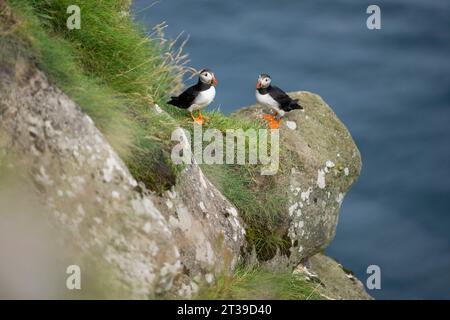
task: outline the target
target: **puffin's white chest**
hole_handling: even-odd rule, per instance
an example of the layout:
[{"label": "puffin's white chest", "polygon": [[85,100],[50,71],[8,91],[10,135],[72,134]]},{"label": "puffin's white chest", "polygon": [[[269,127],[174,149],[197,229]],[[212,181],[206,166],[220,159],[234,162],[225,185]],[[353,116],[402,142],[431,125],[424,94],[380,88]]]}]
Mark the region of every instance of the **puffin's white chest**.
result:
[{"label": "puffin's white chest", "polygon": [[202,109],[206,107],[213,101],[215,97],[216,91],[214,86],[212,86],[208,89],[200,92],[194,100],[193,103],[189,109],[192,110],[197,110]]},{"label": "puffin's white chest", "polygon": [[258,90],[256,90],[256,99],[258,103],[264,106],[269,107],[274,109],[279,110],[279,103],[270,96],[271,95],[267,93],[265,94],[260,94]]}]

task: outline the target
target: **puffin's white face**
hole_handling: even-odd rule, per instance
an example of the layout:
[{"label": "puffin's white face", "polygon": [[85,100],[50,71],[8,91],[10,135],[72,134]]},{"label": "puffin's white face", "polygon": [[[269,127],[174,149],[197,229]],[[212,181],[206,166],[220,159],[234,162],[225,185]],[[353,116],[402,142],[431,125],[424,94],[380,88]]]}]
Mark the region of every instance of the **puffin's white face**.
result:
[{"label": "puffin's white face", "polygon": [[265,88],[267,88],[271,83],[271,79],[269,75],[267,75],[261,74],[263,75],[259,75],[258,80],[256,85],[256,89]]},{"label": "puffin's white face", "polygon": [[205,69],[201,71],[199,76],[201,81],[204,83],[206,83],[214,86],[217,85],[218,82],[216,78],[215,77],[214,73],[213,73],[210,71]]}]

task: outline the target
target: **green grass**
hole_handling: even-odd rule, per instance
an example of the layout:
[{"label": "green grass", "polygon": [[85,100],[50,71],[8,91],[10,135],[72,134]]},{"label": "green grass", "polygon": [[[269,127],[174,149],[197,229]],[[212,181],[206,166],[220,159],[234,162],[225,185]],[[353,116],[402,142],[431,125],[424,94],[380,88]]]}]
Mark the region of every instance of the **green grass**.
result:
[{"label": "green grass", "polygon": [[252,166],[226,165],[219,166],[215,165],[202,165],[202,169],[212,182],[238,209],[240,215],[246,224],[247,238],[249,249],[255,248],[258,257],[262,260],[267,260],[273,257],[279,248],[284,254],[290,245],[290,241],[285,236],[287,228],[286,222],[283,218],[287,209],[286,194],[276,185],[273,177],[269,176],[261,176],[259,172],[259,167]]},{"label": "green grass", "polygon": [[[263,123],[257,120],[251,121],[241,119],[237,119],[231,118],[225,115],[217,109],[207,112],[203,112],[203,116],[207,117],[207,121],[203,125],[203,129],[214,128],[224,132],[228,129],[241,129],[245,131],[249,129],[253,129],[256,130],[264,128]],[[188,130],[192,131],[193,125],[193,121],[189,114],[185,110],[163,103],[162,104],[164,110],[168,112],[174,119],[176,119],[180,126]]]},{"label": "green grass", "polygon": [[[170,160],[170,154],[173,143],[169,140],[171,133],[177,124],[192,131],[192,121],[186,111],[166,104],[171,93],[181,90],[185,59],[181,51],[172,52],[173,42],[164,40],[158,28],[154,38],[148,36],[142,27],[136,23],[127,15],[123,15],[124,0],[86,0],[82,1],[66,0],[8,0],[18,20],[9,36],[21,39],[22,51],[33,58],[44,72],[88,114],[125,162],[135,178],[152,190],[162,192],[174,184],[181,167],[173,165]],[[277,185],[273,177],[261,177],[258,166],[218,165],[203,165],[206,175],[237,208],[247,226],[247,236],[250,247],[255,247],[258,255],[263,261],[271,258],[278,248],[285,249],[290,245],[286,238],[286,222],[281,219],[286,211],[286,195],[282,186]],[[217,109],[204,114],[210,119],[203,128],[217,128],[223,132],[228,129],[263,129],[262,121],[248,121],[227,117]],[[67,5],[78,4],[81,9],[81,30],[70,30],[66,29]],[[158,103],[170,116],[158,114],[153,110],[152,103]]]},{"label": "green grass", "polygon": [[[124,0],[85,0],[81,1],[67,0],[28,0],[41,18],[42,23],[50,27],[54,34],[64,37],[78,53],[78,58],[84,71],[89,74],[99,78],[111,88],[118,92],[125,94],[131,99],[137,102],[158,102],[166,99],[169,92],[180,85],[180,70],[177,65],[168,63],[163,57],[170,53],[169,48],[170,42],[163,43],[149,37],[145,32],[144,28],[122,13],[126,9]],[[66,25],[67,14],[66,10],[69,5],[78,5],[81,10],[81,30],[69,30]],[[178,69],[178,74],[173,71]]]},{"label": "green grass", "polygon": [[250,299],[260,299],[264,300],[268,299],[281,300],[312,300],[323,299],[317,291],[318,284],[307,281],[299,276],[294,274],[290,270],[275,272],[267,271],[260,267],[249,268],[240,266],[232,276],[222,276],[218,278],[214,285],[202,287],[195,299],[241,299],[245,300]]},{"label": "green grass", "polygon": [[[154,101],[165,101],[170,88],[180,88],[181,72],[178,67],[162,58],[171,54],[166,47],[148,37],[140,26],[132,22],[130,18],[121,14],[122,1],[104,1],[88,0],[82,1],[10,0],[9,3],[18,19],[18,23],[13,29],[14,35],[22,39],[42,70],[92,118],[98,127],[129,167],[132,174],[149,188],[159,192],[168,188],[174,183],[178,170],[169,160],[171,147],[170,135],[176,123],[167,116],[157,114],[151,106]],[[65,26],[67,15],[65,10],[69,4],[80,4],[82,15],[82,30],[68,30]]]}]

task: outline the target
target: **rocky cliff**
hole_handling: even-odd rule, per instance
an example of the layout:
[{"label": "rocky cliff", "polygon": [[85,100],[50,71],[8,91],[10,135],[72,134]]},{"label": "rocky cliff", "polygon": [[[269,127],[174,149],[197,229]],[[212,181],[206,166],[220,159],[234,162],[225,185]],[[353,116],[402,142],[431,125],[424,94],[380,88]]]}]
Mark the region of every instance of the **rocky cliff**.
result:
[{"label": "rocky cliff", "polygon": [[[194,297],[200,286],[212,285],[219,276],[232,273],[238,262],[249,259],[246,228],[239,211],[218,189],[196,163],[185,166],[170,189],[160,194],[148,190],[143,183],[137,181],[90,117],[37,67],[32,55],[28,54],[7,29],[2,30],[0,44],[0,149],[7,159],[1,164],[17,175],[27,192],[9,200],[19,204],[21,198],[33,198],[39,210],[28,210],[29,215],[38,215],[50,224],[50,229],[57,231],[52,241],[61,244],[59,251],[65,254],[64,261],[80,263],[83,270],[91,266],[89,278],[107,282],[111,289],[104,296],[110,298],[120,297],[141,299],[163,297]],[[279,217],[281,234],[289,240],[290,249],[263,263],[270,269],[279,261],[286,261],[286,267],[310,281],[312,276],[320,284],[318,290],[323,298],[338,299],[361,299],[369,298],[358,280],[345,274],[342,267],[320,253],[333,239],[338,221],[339,209],[346,193],[358,177],[361,167],[360,154],[349,133],[330,108],[320,97],[312,93],[300,92],[292,95],[299,99],[305,110],[290,112],[280,129],[281,143],[289,161],[283,162],[283,170],[275,177],[277,186],[286,190],[288,195],[285,212]],[[256,105],[239,111],[233,115],[241,119],[259,119],[263,110]],[[0,219],[9,216],[12,207],[7,202],[7,197],[1,196]],[[3,24],[14,23],[12,16],[3,16]],[[58,297],[55,291],[37,297]],[[85,297],[95,297],[95,293],[88,292]],[[158,108],[151,108],[155,112],[165,112]]]},{"label": "rocky cliff", "polygon": [[158,196],[148,191],[133,178],[124,164],[94,125],[93,121],[72,101],[56,87],[50,83],[44,74],[22,57],[9,52],[9,58],[0,61],[0,121],[3,140],[2,149],[20,159],[19,167],[26,168],[30,179],[46,206],[51,209],[52,217],[85,255],[100,252],[99,258],[107,265],[118,285],[129,291],[129,298],[143,298],[169,292],[181,296],[189,297],[196,284],[191,280],[212,282],[215,273],[230,269],[236,262],[244,242],[245,231],[235,209],[216,189],[208,180],[196,164],[187,166],[179,178],[177,185],[163,195]]}]

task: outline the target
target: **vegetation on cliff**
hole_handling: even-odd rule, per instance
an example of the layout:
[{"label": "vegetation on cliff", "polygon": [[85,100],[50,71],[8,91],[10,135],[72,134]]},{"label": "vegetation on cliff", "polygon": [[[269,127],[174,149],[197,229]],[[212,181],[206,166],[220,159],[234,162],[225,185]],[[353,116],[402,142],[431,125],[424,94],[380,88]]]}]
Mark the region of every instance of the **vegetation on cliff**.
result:
[{"label": "vegetation on cliff", "polygon": [[142,28],[122,13],[127,10],[124,1],[83,1],[81,5],[82,9],[82,30],[69,30],[66,26],[67,15],[66,9],[73,1],[38,1],[14,0],[9,2],[19,20],[13,30],[14,34],[24,40],[23,46],[52,80],[83,108],[125,161],[135,177],[155,191],[162,191],[175,182],[177,169],[170,163],[170,149],[165,141],[174,127],[171,118],[156,113],[149,107],[149,103],[165,99],[169,89],[181,87],[182,57],[172,59],[173,55],[169,43],[163,44],[148,37]]},{"label": "vegetation on cliff", "polygon": [[218,278],[214,286],[202,288],[197,297],[199,299],[237,299],[250,300],[254,299],[259,300],[312,300],[325,299],[320,295],[319,290],[320,284],[308,282],[302,276],[295,274],[288,270],[276,272],[270,271],[260,267],[251,267],[239,266],[236,270],[234,275],[230,276],[222,276]]},{"label": "vegetation on cliff", "polygon": [[[165,103],[170,94],[181,89],[186,70],[186,56],[179,50],[174,52],[174,43],[165,39],[161,31],[161,26],[157,26],[150,35],[128,15],[127,1],[106,1],[86,0],[78,3],[82,10],[82,30],[70,30],[66,29],[67,7],[78,2],[69,0],[8,0],[16,21],[11,22],[4,11],[0,11],[1,23],[13,23],[12,27],[2,34],[0,52],[1,56],[13,56],[18,51],[35,61],[48,77],[86,112],[125,162],[133,176],[150,190],[161,193],[173,186],[182,167],[172,164],[170,157],[172,143],[170,139],[172,132],[178,125],[192,131],[190,119],[184,112]],[[259,175],[259,167],[242,165],[202,165],[203,170],[211,182],[235,205],[246,225],[248,248],[255,248],[259,260],[269,260],[278,251],[287,254],[292,241],[287,237],[288,224],[285,218],[289,202],[286,187],[287,181]],[[315,285],[292,275],[289,269],[278,272],[269,272],[262,268],[249,268],[241,267],[232,276],[226,275],[218,279],[217,285],[203,290],[201,296],[212,298],[254,298],[259,291],[262,297],[303,299],[316,298]],[[216,128],[222,131],[235,128],[262,128],[261,123],[255,120],[229,117],[216,110],[206,114],[210,119],[204,128]],[[290,174],[288,150],[281,150],[281,172],[286,176]],[[154,108],[154,103],[160,106],[168,113],[160,113]]]},{"label": "vegetation on cliff", "polygon": [[[165,103],[169,95],[181,89],[183,77],[189,68],[184,68],[187,60],[181,48],[174,52],[174,41],[164,39],[160,26],[156,26],[150,35],[127,14],[127,1],[83,1],[80,5],[82,12],[81,30],[69,30],[66,26],[67,14],[66,9],[74,1],[9,0],[18,21],[13,29],[14,36],[22,38],[21,49],[36,61],[41,69],[90,116],[127,165],[134,177],[148,188],[160,193],[175,184],[178,172],[183,168],[170,163],[170,152],[173,144],[170,140],[171,132],[179,125],[192,131],[191,119],[183,111]],[[259,167],[235,165],[203,165],[204,172],[218,188],[239,210],[246,223],[250,248],[254,245],[260,257],[267,259],[274,255],[277,248],[287,246],[285,237],[279,231],[275,222],[280,212],[285,211],[287,202],[284,195],[270,177],[260,182]],[[261,122],[227,117],[217,110],[206,113],[210,120],[204,128],[233,129],[261,128]],[[156,102],[171,116],[156,112],[153,107]]]}]

